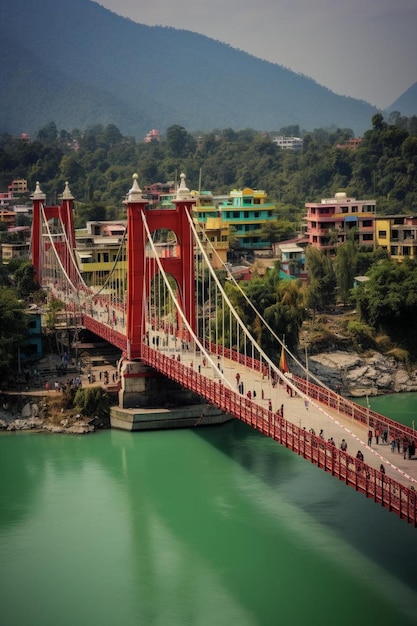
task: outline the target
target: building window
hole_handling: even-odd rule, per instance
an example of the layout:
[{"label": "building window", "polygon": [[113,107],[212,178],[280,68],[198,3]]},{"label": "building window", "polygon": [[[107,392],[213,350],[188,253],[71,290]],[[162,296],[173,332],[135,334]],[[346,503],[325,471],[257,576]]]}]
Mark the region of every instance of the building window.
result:
[{"label": "building window", "polygon": [[363,223],[363,227],[368,228],[368,227],[372,227],[373,225],[373,224],[372,220],[364,220]]},{"label": "building window", "polygon": [[363,237],[363,241],[373,241],[373,234],[371,233],[367,233],[369,234],[364,234]]},{"label": "building window", "polygon": [[386,230],[379,230],[378,233],[378,237],[381,238],[385,238],[387,237],[387,233]]}]

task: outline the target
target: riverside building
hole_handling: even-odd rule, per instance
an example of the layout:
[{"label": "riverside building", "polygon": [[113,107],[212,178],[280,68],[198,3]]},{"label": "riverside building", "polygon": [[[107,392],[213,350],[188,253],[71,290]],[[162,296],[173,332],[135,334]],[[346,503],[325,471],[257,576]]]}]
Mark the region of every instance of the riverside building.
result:
[{"label": "riverside building", "polygon": [[354,237],[358,244],[365,248],[374,247],[376,241],[374,236],[376,204],[375,200],[357,200],[353,198],[348,198],[345,192],[337,192],[334,198],[323,199],[318,203],[305,203],[307,211],[306,218],[307,223],[306,234],[308,238],[309,244],[323,251],[334,254],[338,245],[346,242],[351,229],[355,229]]}]

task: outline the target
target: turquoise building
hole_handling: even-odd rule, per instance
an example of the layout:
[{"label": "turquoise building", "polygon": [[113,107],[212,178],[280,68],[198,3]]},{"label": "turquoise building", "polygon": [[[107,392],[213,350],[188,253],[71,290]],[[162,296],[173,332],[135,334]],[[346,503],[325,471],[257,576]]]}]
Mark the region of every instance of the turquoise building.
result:
[{"label": "turquoise building", "polygon": [[227,201],[219,205],[222,221],[229,226],[231,234],[237,239],[240,248],[248,250],[260,250],[271,248],[271,243],[261,238],[261,230],[265,223],[275,220],[275,204],[267,202],[267,195],[265,191],[248,188],[241,190],[232,190],[229,195]]}]

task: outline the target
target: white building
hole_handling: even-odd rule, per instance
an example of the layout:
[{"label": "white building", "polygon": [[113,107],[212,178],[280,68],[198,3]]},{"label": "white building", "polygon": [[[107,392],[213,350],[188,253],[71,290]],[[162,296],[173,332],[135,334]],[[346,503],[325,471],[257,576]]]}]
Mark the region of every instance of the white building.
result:
[{"label": "white building", "polygon": [[278,136],[273,139],[273,142],[277,144],[280,148],[284,149],[297,150],[301,150],[303,146],[303,139],[296,137]]}]

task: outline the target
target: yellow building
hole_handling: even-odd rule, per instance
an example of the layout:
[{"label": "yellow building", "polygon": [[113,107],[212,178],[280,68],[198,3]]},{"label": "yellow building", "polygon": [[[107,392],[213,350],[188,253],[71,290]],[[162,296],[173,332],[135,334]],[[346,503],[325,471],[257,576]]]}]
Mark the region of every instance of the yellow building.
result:
[{"label": "yellow building", "polygon": [[25,258],[29,259],[29,242],[23,242],[19,243],[1,243],[2,259],[3,263],[5,264],[9,263],[10,260],[18,258],[20,259]]},{"label": "yellow building", "polygon": [[24,194],[28,193],[27,180],[25,179],[17,179],[12,181],[12,182],[8,187],[9,194],[12,196],[20,194]]},{"label": "yellow building", "polygon": [[387,250],[391,258],[401,261],[404,257],[417,258],[417,217],[413,216],[399,215],[387,215],[385,216],[377,216],[375,219],[375,242],[376,246]]},{"label": "yellow building", "polygon": [[205,250],[213,268],[218,269],[222,268],[227,261],[227,255],[229,248],[229,240],[230,230],[229,225],[223,221],[218,207],[214,203],[211,192],[192,192],[197,201],[193,209],[193,215],[195,223],[202,229],[201,240],[205,246]]},{"label": "yellow building", "polygon": [[126,222],[122,220],[116,221],[94,222],[87,222],[85,229],[77,229],[75,233],[76,239],[76,253],[80,269],[87,285],[94,287],[104,286],[109,276],[113,272],[111,283],[107,288],[112,289],[125,284],[126,274],[126,252],[125,247],[121,247],[126,228]]}]

